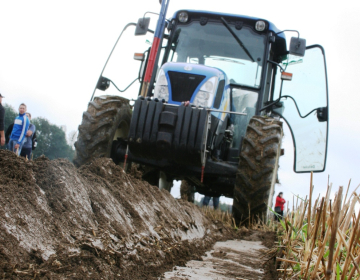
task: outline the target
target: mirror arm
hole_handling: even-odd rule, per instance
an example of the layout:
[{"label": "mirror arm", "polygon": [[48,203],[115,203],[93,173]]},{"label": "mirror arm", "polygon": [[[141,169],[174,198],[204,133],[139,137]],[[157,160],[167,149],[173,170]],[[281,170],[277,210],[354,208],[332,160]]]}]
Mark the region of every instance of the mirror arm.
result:
[{"label": "mirror arm", "polygon": [[316,108],[311,111],[304,116],[301,115],[300,111],[296,102],[294,98],[290,96],[286,95],[279,97],[278,99],[271,103],[267,105],[260,109],[260,112],[265,110],[271,107],[279,102],[281,98],[291,98],[295,104],[296,108],[298,113],[301,118],[305,118],[315,111],[318,111],[319,108]]},{"label": "mirror arm", "polygon": [[280,65],[280,64],[276,62],[271,60],[267,60],[267,62],[271,63],[279,67],[282,71],[280,72],[284,72],[286,70],[281,66]]},{"label": "mirror arm", "polygon": [[296,32],[298,34],[298,38],[300,38],[300,33],[296,30],[282,30],[284,31],[277,32],[276,35],[286,32]]},{"label": "mirror arm", "polygon": [[[116,41],[116,42],[111,51],[102,70],[99,78],[102,77],[104,71],[110,58],[111,57],[113,52],[119,41],[124,31],[130,26],[135,26],[136,28],[136,23],[128,23],[121,32],[119,36]],[[95,93],[97,87],[95,86],[93,93],[90,100],[91,101],[93,100]]]},{"label": "mirror arm", "polygon": [[138,78],[137,78],[131,82],[124,90],[119,89],[116,85],[112,80],[108,79],[114,86],[119,92],[125,92],[130,86],[134,84],[134,82],[138,80]]},{"label": "mirror arm", "polygon": [[159,15],[159,13],[151,12],[148,11],[144,13],[143,18],[145,18],[146,14],[150,14]]},{"label": "mirror arm", "polygon": [[284,95],[284,96],[281,97],[284,98],[291,98],[295,104],[296,108],[298,113],[301,118],[305,118],[315,111],[319,110],[317,109],[319,108],[316,108],[312,110],[304,116],[301,115],[300,111],[296,102],[294,98],[288,95]]}]

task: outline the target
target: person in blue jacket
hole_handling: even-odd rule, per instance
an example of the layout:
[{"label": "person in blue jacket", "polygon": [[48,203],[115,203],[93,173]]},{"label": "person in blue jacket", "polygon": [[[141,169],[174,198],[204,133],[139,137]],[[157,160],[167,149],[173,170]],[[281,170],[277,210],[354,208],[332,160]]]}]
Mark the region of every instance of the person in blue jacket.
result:
[{"label": "person in blue jacket", "polygon": [[23,102],[19,107],[19,114],[15,119],[13,128],[12,132],[10,136],[9,146],[9,150],[10,150],[20,155],[21,150],[24,143],[25,138],[29,125],[30,122],[25,113],[26,111],[26,106]]}]

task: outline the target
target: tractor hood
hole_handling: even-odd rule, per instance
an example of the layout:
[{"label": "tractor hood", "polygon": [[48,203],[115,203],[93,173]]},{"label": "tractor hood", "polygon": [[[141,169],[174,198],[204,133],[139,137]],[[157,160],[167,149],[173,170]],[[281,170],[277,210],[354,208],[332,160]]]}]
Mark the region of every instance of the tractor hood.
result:
[{"label": "tractor hood", "polygon": [[[218,108],[220,104],[215,104],[213,103],[219,103],[222,99],[223,92],[226,87],[229,87],[229,83],[225,73],[219,69],[202,65],[186,63],[180,63],[168,62],[163,65],[159,71],[156,81],[154,97],[160,99],[164,99],[170,104],[180,105],[183,101],[189,101],[193,105],[201,107],[213,108],[214,104]],[[216,96],[219,100],[215,102]]]}]

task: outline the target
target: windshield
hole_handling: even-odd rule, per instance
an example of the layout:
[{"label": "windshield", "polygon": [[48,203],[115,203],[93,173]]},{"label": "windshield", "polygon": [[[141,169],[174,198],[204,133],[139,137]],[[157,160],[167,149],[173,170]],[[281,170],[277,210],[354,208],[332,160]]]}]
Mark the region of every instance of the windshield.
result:
[{"label": "windshield", "polygon": [[201,25],[200,23],[195,21],[186,25],[179,25],[176,30],[172,41],[171,50],[168,61],[194,63],[218,68],[224,71],[230,80],[231,83],[250,87],[259,88],[263,61],[264,57],[266,38],[264,34],[259,34],[253,31],[250,27],[244,26],[238,31],[233,25],[229,24],[234,33],[240,38],[244,45],[249,51],[255,62],[252,62],[248,55],[222,22],[209,22],[205,25]]}]

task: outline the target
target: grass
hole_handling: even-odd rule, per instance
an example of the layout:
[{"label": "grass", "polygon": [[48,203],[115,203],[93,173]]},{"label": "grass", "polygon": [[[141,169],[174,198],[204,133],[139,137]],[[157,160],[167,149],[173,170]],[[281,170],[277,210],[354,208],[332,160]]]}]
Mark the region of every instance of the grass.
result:
[{"label": "grass", "polygon": [[236,224],[235,220],[233,217],[231,212],[227,211],[223,211],[220,209],[215,210],[211,207],[210,207],[205,206],[201,208],[204,214],[209,218],[214,221],[220,221],[227,227],[232,229],[237,230],[241,228],[253,229],[263,231],[275,231],[274,227],[276,227],[273,223],[271,224],[266,224],[259,219],[255,222],[256,221],[252,220],[251,223],[247,223],[248,219],[246,219],[242,222]]},{"label": "grass", "polygon": [[205,206],[201,208],[204,214],[209,218],[214,221],[220,221],[226,226],[230,228],[238,229],[238,228],[232,215],[229,211],[222,211],[219,209],[216,210],[210,207]]},{"label": "grass", "polygon": [[[328,184],[326,195],[322,197],[313,197],[314,187],[312,183],[313,174],[311,174],[309,194],[305,199],[295,195],[293,201],[293,208],[280,223],[272,221],[266,224],[259,221],[255,224],[250,222],[248,227],[267,231],[272,230],[278,231],[279,241],[276,247],[266,252],[265,257],[270,260],[276,257],[279,279],[308,279],[331,280],[341,280],[360,279],[360,213],[355,212],[360,203],[360,198],[356,191],[360,185],[353,192],[349,194],[350,181],[345,192],[342,186],[337,190],[335,197],[330,198],[332,184]],[[234,229],[238,229],[242,225],[236,225],[231,213],[218,211],[208,207],[202,207],[203,211],[211,220],[217,220]]]},{"label": "grass", "polygon": [[320,198],[320,194],[317,198],[313,197],[314,186],[312,184],[312,173],[311,175],[309,196],[304,199],[298,197],[292,211],[283,220],[280,225],[275,222],[271,222],[269,226],[277,229],[279,236],[279,243],[276,249],[269,250],[267,254],[277,258],[278,265],[279,279],[310,279],[341,280],[360,279],[360,270],[359,266],[360,262],[360,213],[355,213],[356,206],[360,204],[360,199],[356,191],[352,192],[347,199],[350,183],[344,196],[343,186],[339,188],[335,196],[332,200],[330,196],[332,185],[328,184],[326,196]]}]

